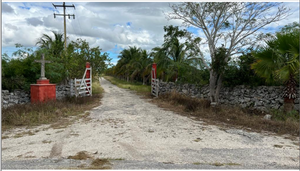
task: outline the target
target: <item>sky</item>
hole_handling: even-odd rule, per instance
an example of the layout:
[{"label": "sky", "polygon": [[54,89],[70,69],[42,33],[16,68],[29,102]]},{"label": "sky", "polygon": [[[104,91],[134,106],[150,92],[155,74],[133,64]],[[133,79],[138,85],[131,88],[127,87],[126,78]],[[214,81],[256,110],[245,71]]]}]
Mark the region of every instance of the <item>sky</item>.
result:
[{"label": "sky", "polygon": [[[116,64],[118,55],[121,50],[130,46],[136,46],[149,51],[153,48],[162,45],[164,32],[163,27],[169,25],[181,26],[182,21],[178,20],[167,20],[165,13],[171,12],[170,4],[178,2],[84,2],[78,2],[66,1],[66,5],[75,5],[75,8],[66,8],[66,14],[74,14],[75,18],[67,19],[67,33],[68,41],[74,41],[79,38],[84,39],[89,43],[90,47],[95,47],[99,46],[103,52],[109,53],[113,64]],[[59,14],[63,14],[63,8],[60,7],[54,8],[51,2],[16,2],[4,1],[2,4],[2,50],[1,54],[6,53],[10,56],[16,50],[15,45],[17,43],[21,44],[25,47],[31,47],[35,50],[38,39],[44,34],[52,35],[52,31],[57,31],[63,34],[63,16],[54,17],[53,13]],[[299,22],[299,2],[285,2],[284,5],[291,9],[292,15],[286,19],[272,24],[260,32],[275,32],[285,25],[294,22]],[[205,35],[197,28],[189,27],[188,30],[197,36],[202,37]],[[62,2],[52,2],[56,5],[62,5]],[[203,48],[206,56],[208,55],[205,50],[207,46]]]}]

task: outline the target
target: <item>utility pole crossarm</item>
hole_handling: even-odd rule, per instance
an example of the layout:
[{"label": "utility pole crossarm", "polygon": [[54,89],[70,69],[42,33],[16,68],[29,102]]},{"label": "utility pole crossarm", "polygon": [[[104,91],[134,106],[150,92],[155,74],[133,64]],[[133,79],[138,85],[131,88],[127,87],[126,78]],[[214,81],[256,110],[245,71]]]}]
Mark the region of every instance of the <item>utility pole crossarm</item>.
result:
[{"label": "utility pole crossarm", "polygon": [[54,18],[56,18],[56,16],[63,16],[64,18],[64,36],[65,46],[65,50],[67,49],[66,46],[67,42],[66,37],[66,16],[68,16],[69,20],[72,15],[73,19],[75,19],[75,15],[74,14],[70,15],[71,14],[65,14],[66,9],[66,7],[73,7],[75,10],[75,6],[73,5],[65,5],[65,2],[63,2],[63,5],[56,5],[52,3],[52,4],[55,8],[56,10],[56,7],[63,7],[64,13],[64,14],[55,14],[54,12]]}]

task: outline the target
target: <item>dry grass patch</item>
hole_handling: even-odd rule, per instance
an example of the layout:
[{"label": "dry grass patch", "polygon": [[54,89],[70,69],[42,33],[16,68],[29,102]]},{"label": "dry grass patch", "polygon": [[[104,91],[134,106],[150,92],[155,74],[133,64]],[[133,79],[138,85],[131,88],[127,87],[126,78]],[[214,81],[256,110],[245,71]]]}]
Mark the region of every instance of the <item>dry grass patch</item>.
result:
[{"label": "dry grass patch", "polygon": [[81,151],[79,152],[75,155],[73,156],[69,156],[68,159],[81,160],[85,160],[89,158],[93,158],[85,151]]},{"label": "dry grass patch", "polygon": [[173,92],[171,93],[167,93],[163,95],[159,96],[160,97],[151,101],[156,104],[160,107],[167,109],[184,116],[193,117],[193,119],[203,120],[208,123],[217,125],[221,126],[243,128],[249,129],[250,127],[252,131],[262,132],[260,131],[268,131],[273,132],[279,134],[288,134],[294,136],[299,136],[299,121],[292,120],[288,119],[284,121],[276,120],[267,120],[263,119],[264,114],[258,111],[252,111],[244,109],[238,107],[234,107],[221,105],[216,108],[211,108],[209,100],[198,99],[189,97],[178,93]]},{"label": "dry grass patch", "polygon": [[43,140],[42,143],[47,144],[48,142],[48,144],[52,142],[53,141],[47,140]]},{"label": "dry grass patch", "polygon": [[274,147],[278,148],[282,148],[284,146],[282,145],[274,145]]},{"label": "dry grass patch", "polygon": [[62,100],[51,101],[44,103],[29,104],[17,105],[3,109],[2,110],[2,131],[20,126],[38,126],[42,124],[50,124],[59,121],[59,124],[63,124],[61,126],[57,124],[53,124],[52,127],[57,129],[66,127],[69,123],[66,118],[80,114],[87,110],[100,105],[100,99],[102,98],[102,94],[97,94],[90,97],[72,97],[66,98]]},{"label": "dry grass patch", "polygon": [[14,138],[18,138],[22,137],[26,135],[33,136],[31,135],[36,135],[30,131],[28,131],[26,132],[18,133],[14,135]]},{"label": "dry grass patch", "polygon": [[9,136],[2,136],[1,138],[3,139],[1,140],[9,138]]},{"label": "dry grass patch", "polygon": [[111,169],[111,165],[112,165],[109,161],[108,159],[102,159],[96,158],[98,159],[93,160],[90,167],[87,169]]},{"label": "dry grass patch", "polygon": [[210,101],[201,99],[193,98],[189,97],[185,95],[174,92],[170,92],[172,93],[167,93],[159,96],[159,99],[170,102],[173,105],[181,105],[183,106],[185,111],[190,112],[190,111],[194,112],[198,110],[199,109],[206,109],[210,107]]}]

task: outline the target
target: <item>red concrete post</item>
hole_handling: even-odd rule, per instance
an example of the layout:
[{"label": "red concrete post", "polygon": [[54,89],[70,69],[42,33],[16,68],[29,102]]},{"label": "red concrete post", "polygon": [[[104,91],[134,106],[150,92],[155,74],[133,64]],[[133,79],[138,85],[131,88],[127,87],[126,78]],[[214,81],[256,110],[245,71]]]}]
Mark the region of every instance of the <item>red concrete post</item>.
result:
[{"label": "red concrete post", "polygon": [[42,102],[44,102],[50,100],[56,100],[56,85],[54,84],[50,84],[48,79],[46,80],[37,80],[37,84],[31,84],[31,103]]},{"label": "red concrete post", "polygon": [[[89,79],[90,77],[90,70],[87,70],[86,75],[86,79]],[[86,68],[90,68],[90,63],[88,62],[86,62]],[[90,81],[88,80],[89,81],[85,81],[87,82],[87,86],[90,86]],[[89,92],[88,92],[85,94],[89,94]],[[91,88],[87,89],[87,90],[91,90],[89,89]]]},{"label": "red concrete post", "polygon": [[157,65],[158,64],[154,63],[152,65],[152,79],[156,79]]}]

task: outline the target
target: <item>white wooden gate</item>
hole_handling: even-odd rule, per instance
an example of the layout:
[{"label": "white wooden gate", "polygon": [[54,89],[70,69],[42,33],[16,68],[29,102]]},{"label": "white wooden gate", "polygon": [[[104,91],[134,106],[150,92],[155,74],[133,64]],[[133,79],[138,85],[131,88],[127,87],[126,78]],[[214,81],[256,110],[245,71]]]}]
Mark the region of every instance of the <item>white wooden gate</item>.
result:
[{"label": "white wooden gate", "polygon": [[[76,79],[76,78],[74,79],[75,85],[75,93],[76,97],[77,97],[83,94],[87,96],[92,96],[92,71],[91,66],[90,68],[86,68],[85,72],[82,78],[83,79]],[[86,78],[87,71],[90,71],[90,78]]]},{"label": "white wooden gate", "polygon": [[156,97],[158,97],[159,87],[159,79],[156,79],[156,75],[155,70],[156,69],[152,68],[151,77],[152,78],[151,81],[151,94],[155,96]]}]

